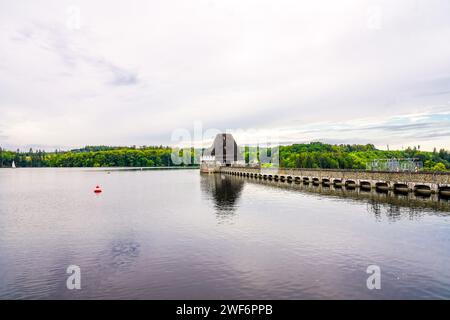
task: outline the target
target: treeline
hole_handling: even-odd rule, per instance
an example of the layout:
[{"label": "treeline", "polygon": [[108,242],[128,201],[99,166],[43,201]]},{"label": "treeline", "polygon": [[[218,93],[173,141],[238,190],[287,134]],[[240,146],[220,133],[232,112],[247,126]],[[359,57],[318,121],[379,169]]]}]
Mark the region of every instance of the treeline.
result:
[{"label": "treeline", "polygon": [[[98,146],[86,146],[86,147],[65,152],[57,151],[48,153],[41,150],[30,150],[26,152],[0,150],[0,167],[11,167],[13,160],[17,167],[153,167],[198,164],[198,160],[201,150],[192,149],[185,154],[184,164],[172,163],[172,148],[163,146],[124,147]],[[406,158],[415,158],[423,162],[425,170],[443,171],[450,169],[450,152],[443,149],[430,152],[422,151],[415,147],[400,151],[392,151],[378,150],[372,144],[362,145],[333,145],[316,142],[305,144],[296,144],[288,146],[279,146],[280,167],[295,168],[366,169],[367,163],[377,159]],[[245,158],[248,162],[251,158],[249,148],[245,148]]]},{"label": "treeline", "polygon": [[281,146],[279,151],[280,155],[280,166],[291,168],[328,168],[333,169],[337,168],[344,169],[366,169],[366,164],[376,159],[409,158],[415,158],[422,162],[425,170],[436,170],[441,171],[450,169],[450,152],[443,149],[430,152],[421,151],[416,147],[398,151],[392,151],[378,150],[372,144],[362,145],[335,145],[325,144],[318,142],[306,144],[296,144],[289,146]]},{"label": "treeline", "polygon": [[[81,149],[75,149],[67,152],[57,151],[49,153],[40,150],[34,151],[31,149],[27,152],[16,151],[16,152],[7,151],[0,149],[0,167],[11,167],[13,160],[17,167],[154,167],[184,165],[185,164],[177,164],[173,163],[171,155],[172,151],[171,147],[157,146],[146,146],[138,148],[134,147],[87,146]],[[193,153],[187,156],[193,157]]]}]

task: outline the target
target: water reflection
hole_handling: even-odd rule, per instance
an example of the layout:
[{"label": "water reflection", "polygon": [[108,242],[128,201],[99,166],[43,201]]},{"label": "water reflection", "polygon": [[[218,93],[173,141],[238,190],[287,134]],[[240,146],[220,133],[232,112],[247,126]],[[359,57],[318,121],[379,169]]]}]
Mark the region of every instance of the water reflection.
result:
[{"label": "water reflection", "polygon": [[[361,190],[307,185],[283,182],[265,182],[258,179],[215,175],[203,175],[191,170],[106,173],[74,169],[0,170],[0,298],[59,299],[303,299],[399,299],[448,298],[450,285],[450,218],[448,201],[434,195],[424,198],[410,194],[400,195]],[[383,275],[382,290],[366,290],[368,264],[380,265]],[[80,265],[82,272],[82,290],[66,290],[67,266],[72,264]],[[90,189],[98,183],[102,185],[104,192],[99,198]]]},{"label": "water reflection", "polygon": [[[367,212],[374,215],[377,220],[381,220],[384,217],[393,222],[403,219],[415,219],[419,218],[425,214],[448,215],[450,211],[450,199],[434,194],[427,196],[422,196],[411,193],[399,193],[391,191],[378,191],[371,189],[340,187],[331,186],[319,184],[291,183],[287,182],[264,180],[235,176],[229,176],[218,178],[221,175],[214,175],[217,193],[221,191],[225,184],[227,187],[227,193],[233,192],[229,190],[234,185],[239,185],[241,189],[244,182],[259,184],[272,188],[282,188],[316,194],[321,196],[337,198],[349,201],[367,202]],[[226,194],[216,196],[226,197]]]},{"label": "water reflection", "polygon": [[214,174],[210,175],[201,175],[201,188],[204,193],[212,196],[212,197],[218,218],[222,219],[226,219],[232,216],[236,208],[236,204],[241,194],[245,181],[241,179],[233,178],[218,174]]}]

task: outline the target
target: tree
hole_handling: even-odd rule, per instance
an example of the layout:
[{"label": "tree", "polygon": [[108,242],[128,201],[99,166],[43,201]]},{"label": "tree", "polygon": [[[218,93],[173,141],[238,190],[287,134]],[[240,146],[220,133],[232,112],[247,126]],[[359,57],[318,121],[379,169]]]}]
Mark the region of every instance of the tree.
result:
[{"label": "tree", "polygon": [[446,171],[446,166],[441,162],[437,163],[433,168],[433,170],[438,171]]}]

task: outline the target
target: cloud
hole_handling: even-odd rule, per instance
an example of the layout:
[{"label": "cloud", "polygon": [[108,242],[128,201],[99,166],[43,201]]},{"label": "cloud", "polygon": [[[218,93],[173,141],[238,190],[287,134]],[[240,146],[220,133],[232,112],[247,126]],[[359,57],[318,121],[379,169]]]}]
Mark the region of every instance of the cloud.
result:
[{"label": "cloud", "polygon": [[356,119],[341,123],[318,123],[312,124],[300,130],[293,128],[285,128],[287,135],[293,138],[285,141],[291,143],[313,141],[311,140],[342,144],[355,143],[363,144],[370,143],[383,147],[387,145],[398,148],[408,145],[420,145],[426,149],[432,150],[435,147],[445,146],[450,140],[450,113],[430,112],[418,114],[409,114],[398,116],[383,118]]},{"label": "cloud", "polygon": [[[353,132],[358,131],[369,132],[373,130],[378,131],[378,130],[388,132],[414,132],[416,133],[422,131],[420,130],[432,129],[436,130],[439,129],[439,123],[431,122],[424,122],[405,124],[393,124],[389,123],[383,123],[379,125],[376,125],[359,128],[359,127],[354,128],[352,127],[339,130],[342,131],[351,131]],[[444,127],[448,125],[448,122],[443,122],[442,124]]]},{"label": "cloud", "polygon": [[134,85],[138,83],[138,78],[137,73],[119,66],[98,55],[90,53],[89,49],[81,47],[71,43],[71,31],[57,25],[35,22],[25,28],[18,30],[16,35],[12,36],[11,40],[22,42],[32,42],[39,47],[50,52],[58,56],[63,63],[69,67],[69,70],[76,68],[83,63],[88,65],[100,72],[106,72],[110,74],[110,79],[104,83],[121,86],[122,85]]},{"label": "cloud", "polygon": [[110,69],[114,76],[113,79],[112,84],[115,85],[121,86],[122,85],[134,85],[138,83],[138,81],[137,74],[117,67],[112,65],[110,65]]},{"label": "cloud", "polygon": [[[340,3],[322,0],[304,3],[282,0],[276,3],[268,0],[251,1],[171,0],[164,2],[107,2],[75,1],[76,10],[69,10],[74,2],[45,0],[38,3],[0,1],[0,123],[5,136],[0,142],[12,146],[41,145],[77,147],[88,144],[168,144],[173,131],[179,128],[192,128],[194,121],[200,120],[206,128],[216,128],[220,130],[257,128],[269,132],[282,132],[283,141],[314,140],[375,142],[381,146],[411,143],[450,148],[450,141],[443,127],[448,124],[448,119],[441,120],[413,118],[413,114],[434,114],[449,110],[450,39],[449,3],[438,1],[377,1],[375,10],[373,1],[345,1]],[[66,22],[79,12],[79,27],[69,29]],[[374,13],[381,13],[381,20],[374,24]]]}]

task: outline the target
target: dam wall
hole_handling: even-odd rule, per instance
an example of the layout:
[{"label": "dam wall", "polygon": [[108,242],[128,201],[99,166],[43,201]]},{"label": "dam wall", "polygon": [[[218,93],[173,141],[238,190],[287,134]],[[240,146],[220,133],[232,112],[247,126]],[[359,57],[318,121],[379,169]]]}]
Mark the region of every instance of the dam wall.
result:
[{"label": "dam wall", "polygon": [[210,171],[213,172],[232,175],[245,176],[251,178],[280,181],[309,183],[339,186],[343,186],[351,188],[365,188],[370,189],[375,188],[381,190],[392,190],[401,192],[434,193],[439,193],[443,195],[450,195],[450,173],[442,172],[399,172],[377,171],[353,170],[327,169],[314,169],[260,168],[241,166],[222,166]]}]

